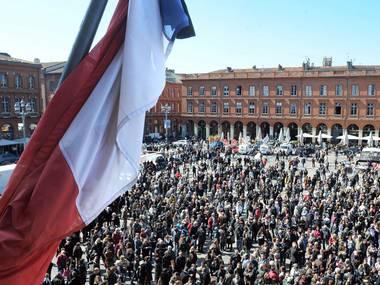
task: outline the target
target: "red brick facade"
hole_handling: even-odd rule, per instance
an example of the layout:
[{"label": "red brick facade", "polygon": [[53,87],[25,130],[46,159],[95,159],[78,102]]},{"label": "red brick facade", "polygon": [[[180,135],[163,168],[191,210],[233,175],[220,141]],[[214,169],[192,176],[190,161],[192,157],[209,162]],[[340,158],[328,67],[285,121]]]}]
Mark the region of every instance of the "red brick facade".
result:
[{"label": "red brick facade", "polygon": [[164,134],[165,132],[164,125],[165,113],[162,108],[163,106],[167,105],[170,107],[170,111],[168,114],[168,118],[171,122],[171,126],[168,131],[168,135],[175,137],[180,134],[180,128],[182,109],[181,101],[181,97],[182,85],[179,83],[175,83],[167,81],[164,90],[161,95],[156,105],[146,114],[145,127],[145,134],[153,133],[157,133]]},{"label": "red brick facade", "polygon": [[182,119],[186,134],[204,137],[211,135],[229,134],[236,138],[241,133],[254,139],[260,126],[262,135],[277,136],[281,128],[289,128],[292,139],[301,131],[318,135],[320,129],[325,133],[331,134],[334,138],[342,134],[344,129],[348,129],[349,134],[365,136],[372,130],[374,135],[379,135],[380,125],[380,66],[352,66],[349,62],[347,67],[314,67],[266,69],[225,70],[203,74],[191,74],[183,76],[182,103]]},{"label": "red brick facade", "polygon": [[1,53],[0,56],[0,126],[1,138],[8,139],[14,139],[23,137],[22,126],[22,120],[20,115],[15,113],[14,105],[17,101],[22,99],[26,102],[30,103],[32,111],[26,116],[25,125],[26,136],[30,136],[36,126],[41,114],[43,107],[41,96],[41,66],[37,59],[35,63],[13,58],[7,54]]}]

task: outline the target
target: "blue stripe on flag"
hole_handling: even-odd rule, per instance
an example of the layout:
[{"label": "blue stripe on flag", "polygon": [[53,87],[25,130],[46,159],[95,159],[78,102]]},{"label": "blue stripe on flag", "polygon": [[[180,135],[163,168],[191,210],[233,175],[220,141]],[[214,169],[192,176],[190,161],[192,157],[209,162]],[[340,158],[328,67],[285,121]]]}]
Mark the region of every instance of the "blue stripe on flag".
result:
[{"label": "blue stripe on flag", "polygon": [[186,38],[190,37],[195,36],[194,29],[189,15],[184,0],[160,0],[160,9],[162,21],[163,28],[163,32],[165,36],[169,41],[173,41],[177,38]]}]

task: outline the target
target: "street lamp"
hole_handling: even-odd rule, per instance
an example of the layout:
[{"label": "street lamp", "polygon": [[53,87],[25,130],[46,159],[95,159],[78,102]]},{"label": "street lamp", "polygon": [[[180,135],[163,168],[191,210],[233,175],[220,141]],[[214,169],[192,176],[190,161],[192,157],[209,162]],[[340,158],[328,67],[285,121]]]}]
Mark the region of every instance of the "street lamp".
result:
[{"label": "street lamp", "polygon": [[29,102],[25,103],[23,99],[21,101],[17,101],[14,105],[15,113],[22,116],[22,124],[23,136],[24,146],[25,148],[26,138],[25,119],[26,115],[28,115],[32,110],[31,106]]},{"label": "street lamp", "polygon": [[161,111],[165,113],[164,127],[165,129],[165,135],[166,145],[168,142],[168,130],[170,127],[170,120],[168,120],[168,114],[169,114],[171,110],[171,105],[170,107],[167,103],[166,105],[161,106]]}]

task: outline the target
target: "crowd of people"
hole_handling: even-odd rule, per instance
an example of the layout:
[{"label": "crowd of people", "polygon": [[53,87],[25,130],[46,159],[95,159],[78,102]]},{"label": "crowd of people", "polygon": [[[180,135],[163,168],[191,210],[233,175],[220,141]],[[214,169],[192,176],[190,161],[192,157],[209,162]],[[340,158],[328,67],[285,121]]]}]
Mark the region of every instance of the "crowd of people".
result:
[{"label": "crowd of people", "polygon": [[158,170],[154,162],[145,162],[136,185],[112,204],[91,224],[82,231],[62,241],[61,245],[44,281],[43,285],[164,284],[258,284],[335,284],[339,285],[358,284],[380,284],[380,256],[379,243],[380,219],[379,213],[380,200],[378,171],[369,167],[359,172],[349,173],[343,164],[336,163],[335,168],[328,165],[327,156],[337,156],[333,150],[318,150],[313,157],[313,169],[304,167],[305,158],[278,156],[270,162],[265,157],[237,156],[210,149],[207,144],[194,143],[175,148],[165,147],[164,156],[168,163],[164,169]]}]

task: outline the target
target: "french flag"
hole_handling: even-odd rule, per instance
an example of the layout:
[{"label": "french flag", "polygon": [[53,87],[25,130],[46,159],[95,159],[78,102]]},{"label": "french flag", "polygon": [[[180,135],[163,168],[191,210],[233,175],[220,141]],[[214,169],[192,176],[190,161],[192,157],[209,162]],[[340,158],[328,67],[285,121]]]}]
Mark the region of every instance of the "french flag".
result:
[{"label": "french flag", "polygon": [[172,43],[175,38],[185,38],[193,35],[192,24],[183,0],[120,0],[105,36],[69,75],[54,96],[16,167],[0,200],[0,285],[40,284],[61,240],[67,236],[81,229],[95,219],[103,209],[133,185],[138,175],[145,116],[145,112],[155,104],[165,85],[166,42]]}]

